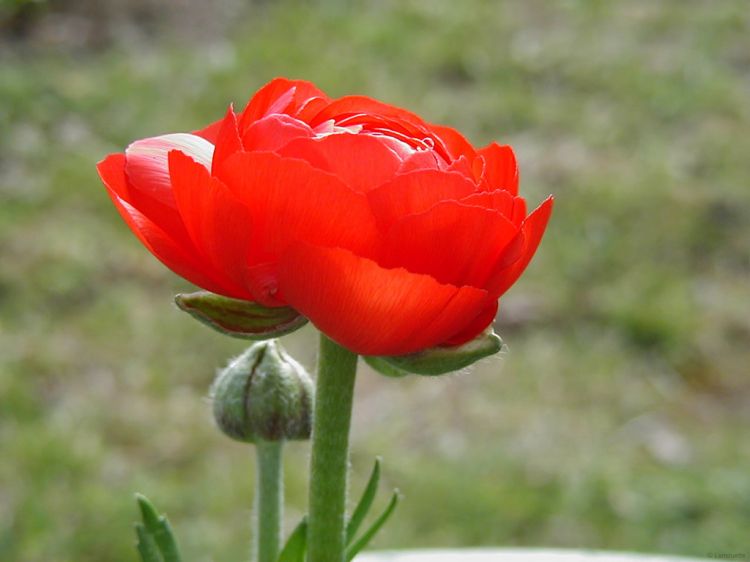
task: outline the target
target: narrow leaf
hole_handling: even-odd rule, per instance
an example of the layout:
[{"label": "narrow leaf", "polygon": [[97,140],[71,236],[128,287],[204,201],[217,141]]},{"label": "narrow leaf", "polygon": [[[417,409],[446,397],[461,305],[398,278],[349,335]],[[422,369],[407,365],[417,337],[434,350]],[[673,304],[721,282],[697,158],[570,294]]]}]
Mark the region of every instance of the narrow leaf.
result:
[{"label": "narrow leaf", "polygon": [[147,532],[142,524],[136,524],[135,529],[138,541],[136,546],[141,558],[141,562],[164,562],[153,539]]},{"label": "narrow leaf", "polygon": [[291,534],[288,539],[278,558],[278,562],[304,562],[306,550],[307,536],[307,518],[304,516],[295,529]]},{"label": "narrow leaf", "polygon": [[381,458],[376,458],[371,475],[364,491],[347,525],[346,532],[346,544],[351,543],[370,509],[376,494],[380,476],[380,468]]},{"label": "narrow leaf", "polygon": [[160,549],[165,562],[180,562],[181,558],[179,552],[176,542],[174,538],[172,529],[170,524],[166,518],[163,515],[160,519],[161,523],[161,528],[159,533],[155,534],[155,539]]},{"label": "narrow leaf", "polygon": [[157,511],[147,498],[140,494],[136,494],[136,498],[145,530],[151,534],[159,525],[159,517]]},{"label": "narrow leaf", "polygon": [[350,562],[361,550],[365,548],[390,517],[394,511],[399,501],[399,495],[398,490],[395,490],[391,500],[385,510],[376,520],[368,530],[353,544],[348,547],[346,553],[346,561]]},{"label": "narrow leaf", "polygon": [[155,508],[146,497],[140,494],[136,494],[136,499],[138,503],[145,531],[154,542],[164,562],[180,562],[180,557],[177,545],[170,525],[165,516],[159,516]]}]

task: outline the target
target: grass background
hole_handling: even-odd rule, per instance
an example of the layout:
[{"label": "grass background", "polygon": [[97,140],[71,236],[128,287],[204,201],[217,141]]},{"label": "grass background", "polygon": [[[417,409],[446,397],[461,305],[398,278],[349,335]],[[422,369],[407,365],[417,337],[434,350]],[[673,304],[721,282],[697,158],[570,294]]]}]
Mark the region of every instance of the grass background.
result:
[{"label": "grass background", "polygon": [[[94,162],[137,138],[198,127],[222,114],[230,100],[241,106],[255,89],[277,74],[313,80],[330,94],[365,93],[462,129],[477,145],[495,139],[515,146],[521,163],[523,192],[533,205],[552,191],[558,202],[542,248],[522,281],[503,300],[497,326],[509,352],[461,376],[389,380],[362,369],[356,395],[353,434],[353,486],[361,486],[375,454],[384,454],[386,486],[398,486],[407,496],[376,547],[527,545],[640,550],[703,556],[713,552],[750,554],[750,185],[750,12],[746,0],[582,1],[384,1],[164,3],[82,2],[1,4],[0,63],[0,561],[133,561],[134,491],[146,493],[172,518],[188,560],[241,560],[248,552],[253,463],[251,451],[214,431],[206,396],[214,371],[244,345],[213,333],[175,310],[170,297],[190,288],[150,257],[118,218],[95,174]],[[293,444],[287,458],[288,530],[305,508],[307,445]],[[310,327],[285,339],[288,348],[310,368],[314,363],[314,332]]]}]

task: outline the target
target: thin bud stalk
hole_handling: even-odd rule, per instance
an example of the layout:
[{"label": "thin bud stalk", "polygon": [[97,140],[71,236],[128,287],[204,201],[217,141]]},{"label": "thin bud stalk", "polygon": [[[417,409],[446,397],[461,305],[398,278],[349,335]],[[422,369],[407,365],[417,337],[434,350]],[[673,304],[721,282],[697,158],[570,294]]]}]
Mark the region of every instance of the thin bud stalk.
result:
[{"label": "thin bud stalk", "polygon": [[282,457],[283,441],[266,441],[260,440],[255,444],[257,461],[256,470],[256,492],[254,516],[254,554],[253,559],[257,562],[276,562],[278,556],[282,531],[281,527],[283,516],[283,462]]}]

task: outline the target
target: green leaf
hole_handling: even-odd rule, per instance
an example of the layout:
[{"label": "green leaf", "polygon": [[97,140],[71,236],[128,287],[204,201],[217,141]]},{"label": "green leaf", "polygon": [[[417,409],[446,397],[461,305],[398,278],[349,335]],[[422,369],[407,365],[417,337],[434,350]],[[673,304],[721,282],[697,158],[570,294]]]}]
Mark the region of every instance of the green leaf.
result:
[{"label": "green leaf", "polygon": [[230,298],[205,291],[199,291],[194,293],[176,295],[175,302],[179,308],[210,327],[224,334],[243,339],[260,340],[278,337],[293,332],[307,323],[307,319],[290,307],[266,307],[254,302]]},{"label": "green leaf", "polygon": [[[159,557],[154,560],[158,562],[180,562],[179,552],[170,524],[164,515],[160,516],[154,507],[146,497],[140,494],[136,494],[136,498],[140,511],[143,525],[137,525],[136,530],[139,540],[138,550],[143,558],[145,552],[152,554],[149,548],[150,541],[158,552]],[[151,559],[143,559],[147,562],[151,562]],[[145,546],[141,550],[141,544]]]},{"label": "green leaf", "polygon": [[346,532],[346,544],[350,544],[369,511],[376,494],[380,476],[380,468],[381,458],[376,458],[371,475],[364,491],[347,525]]},{"label": "green leaf", "polygon": [[147,532],[142,524],[136,524],[135,529],[138,541],[136,546],[141,558],[142,562],[163,562],[163,559],[153,539]]},{"label": "green leaf", "polygon": [[307,518],[304,516],[295,529],[291,534],[288,539],[278,558],[278,562],[304,562],[307,540]]},{"label": "green leaf", "polygon": [[[485,357],[499,352],[503,346],[502,340],[494,333],[490,327],[474,339],[459,346],[441,347],[430,348],[416,353],[398,356],[387,356],[372,358],[365,358],[368,364],[383,374],[390,376],[402,376],[398,372],[412,373],[430,376],[439,375],[462,369]],[[390,371],[386,372],[386,366]]]},{"label": "green leaf", "polygon": [[368,530],[354,543],[347,548],[346,553],[346,561],[350,562],[361,550],[365,548],[390,517],[394,511],[399,501],[399,495],[398,490],[395,490],[390,502],[382,514],[376,520]]}]

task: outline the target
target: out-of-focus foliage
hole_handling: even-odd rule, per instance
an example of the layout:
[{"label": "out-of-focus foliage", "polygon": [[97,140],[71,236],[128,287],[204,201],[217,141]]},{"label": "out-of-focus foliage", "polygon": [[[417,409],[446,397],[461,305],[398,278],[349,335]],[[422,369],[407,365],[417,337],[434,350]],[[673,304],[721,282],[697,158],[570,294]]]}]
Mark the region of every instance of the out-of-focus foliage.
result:
[{"label": "out-of-focus foliage", "polygon": [[[745,552],[750,521],[750,257],[750,15],[746,0],[633,2],[364,1],[220,3],[128,3],[109,0],[90,12],[74,2],[38,4],[24,22],[3,22],[0,69],[0,561],[134,561],[132,492],[143,491],[167,512],[191,560],[239,560],[247,553],[253,464],[250,449],[228,440],[212,427],[206,396],[214,371],[244,346],[188,319],[171,304],[173,293],[191,289],[151,258],[121,222],[95,175],[94,162],[139,137],[199,127],[222,114],[230,100],[241,106],[253,90],[276,74],[312,79],[331,94],[366,93],[462,129],[477,144],[495,139],[515,145],[522,165],[522,189],[533,203],[554,191],[558,201],[547,236],[526,276],[503,300],[497,327],[510,352],[459,377],[387,379],[364,369],[358,383],[353,435],[353,489],[361,489],[374,454],[386,456],[385,487],[399,486],[407,495],[376,546],[539,545],[666,551],[678,553]],[[307,445],[294,444],[287,463],[288,531],[304,510]],[[314,363],[313,331],[309,327],[284,339],[289,350],[309,367]]]}]

